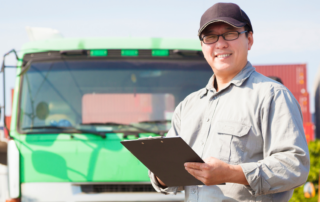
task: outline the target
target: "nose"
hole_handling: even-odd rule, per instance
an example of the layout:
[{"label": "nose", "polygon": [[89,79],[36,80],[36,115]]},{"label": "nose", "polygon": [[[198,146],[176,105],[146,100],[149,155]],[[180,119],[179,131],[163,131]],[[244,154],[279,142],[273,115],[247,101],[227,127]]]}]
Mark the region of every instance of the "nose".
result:
[{"label": "nose", "polygon": [[218,40],[215,44],[215,47],[219,49],[222,49],[228,47],[228,44],[226,40],[221,36],[219,36]]}]

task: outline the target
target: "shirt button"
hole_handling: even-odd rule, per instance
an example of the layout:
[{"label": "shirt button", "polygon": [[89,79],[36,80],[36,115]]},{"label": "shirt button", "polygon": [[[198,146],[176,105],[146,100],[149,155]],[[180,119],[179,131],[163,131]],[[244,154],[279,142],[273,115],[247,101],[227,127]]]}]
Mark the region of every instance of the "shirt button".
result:
[{"label": "shirt button", "polygon": [[204,145],[204,142],[202,140],[201,145]]},{"label": "shirt button", "polygon": [[207,121],[208,122],[211,120],[208,118]]},{"label": "shirt button", "polygon": [[195,194],[196,193],[196,189],[192,189],[192,194]]}]

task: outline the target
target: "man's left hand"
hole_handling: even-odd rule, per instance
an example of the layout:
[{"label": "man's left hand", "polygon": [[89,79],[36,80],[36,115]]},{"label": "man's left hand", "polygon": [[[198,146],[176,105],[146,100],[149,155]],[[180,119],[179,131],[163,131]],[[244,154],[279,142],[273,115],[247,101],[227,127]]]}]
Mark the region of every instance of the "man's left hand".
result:
[{"label": "man's left hand", "polygon": [[238,183],[241,184],[248,185],[248,183],[242,170],[241,166],[237,165],[231,165],[213,157],[203,160],[206,162],[204,163],[185,163],[185,167],[188,172],[206,185],[215,185],[228,182]]}]

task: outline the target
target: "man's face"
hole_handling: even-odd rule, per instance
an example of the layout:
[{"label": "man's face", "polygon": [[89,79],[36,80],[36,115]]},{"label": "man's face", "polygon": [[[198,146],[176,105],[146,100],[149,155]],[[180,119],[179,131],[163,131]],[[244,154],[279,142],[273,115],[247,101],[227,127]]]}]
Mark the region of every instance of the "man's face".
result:
[{"label": "man's face", "polygon": [[[226,41],[220,36],[218,41],[212,44],[204,44],[202,41],[202,50],[205,58],[211,67],[214,72],[217,76],[234,76],[238,73],[246,66],[247,60],[248,50],[250,50],[253,43],[253,38],[251,31],[246,38],[245,33],[239,35],[238,39],[231,41]],[[244,27],[240,28],[235,28],[225,23],[219,22],[210,25],[203,31],[201,37],[206,36],[212,34],[220,35],[231,31],[236,31],[240,32],[245,30]]]}]

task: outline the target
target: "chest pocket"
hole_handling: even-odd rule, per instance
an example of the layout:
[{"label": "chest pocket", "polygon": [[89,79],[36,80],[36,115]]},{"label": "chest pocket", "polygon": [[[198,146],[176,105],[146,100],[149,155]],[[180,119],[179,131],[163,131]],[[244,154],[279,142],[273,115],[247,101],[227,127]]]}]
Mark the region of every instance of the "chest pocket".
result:
[{"label": "chest pocket", "polygon": [[224,121],[219,121],[217,124],[217,131],[219,139],[219,158],[227,162],[237,163],[241,163],[246,151],[246,145],[248,141],[248,134],[250,130],[251,126],[246,125],[238,122]]}]

